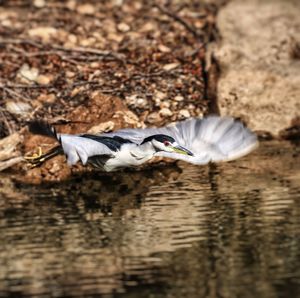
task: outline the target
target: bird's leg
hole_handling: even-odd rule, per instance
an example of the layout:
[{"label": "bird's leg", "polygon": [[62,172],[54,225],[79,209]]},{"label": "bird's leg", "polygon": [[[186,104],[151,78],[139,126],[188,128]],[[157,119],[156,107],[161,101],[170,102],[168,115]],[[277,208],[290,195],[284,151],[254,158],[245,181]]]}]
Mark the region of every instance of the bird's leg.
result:
[{"label": "bird's leg", "polygon": [[56,146],[46,153],[44,154],[43,155],[41,147],[38,147],[38,153],[36,153],[31,156],[26,156],[25,158],[32,166],[32,168],[36,167],[40,165],[46,161],[46,160],[50,159],[55,156],[63,152],[61,146]]},{"label": "bird's leg", "polygon": [[33,168],[37,166],[42,163],[42,159],[43,153],[42,149],[39,145],[38,150],[38,152],[33,154],[32,156],[26,156],[24,157],[27,162],[31,164],[31,168]]},{"label": "bird's leg", "polygon": [[38,153],[35,153],[31,156],[27,156],[23,157],[26,158],[24,159],[30,162],[31,161],[33,161],[39,158],[43,155],[42,149],[39,145],[38,149]]}]

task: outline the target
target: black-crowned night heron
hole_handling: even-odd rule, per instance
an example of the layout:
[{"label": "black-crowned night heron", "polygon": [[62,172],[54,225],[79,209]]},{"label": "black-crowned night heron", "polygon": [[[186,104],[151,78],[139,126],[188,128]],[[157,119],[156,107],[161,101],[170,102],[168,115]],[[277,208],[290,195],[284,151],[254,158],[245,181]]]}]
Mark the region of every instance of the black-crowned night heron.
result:
[{"label": "black-crowned night heron", "polygon": [[108,172],[127,167],[136,167],[146,162],[155,156],[166,157],[181,160],[198,165],[202,165],[212,162],[217,162],[233,160],[246,155],[256,147],[258,143],[256,135],[247,128],[240,122],[230,117],[224,117],[211,116],[201,119],[194,118],[167,126],[159,128],[135,129],[125,129],[110,133],[96,134],[82,134],[74,135],[57,133],[55,129],[47,123],[39,121],[33,121],[29,126],[30,132],[56,138],[60,144],[44,155],[39,156],[32,160],[32,163],[38,164],[58,154],[66,154],[68,165],[74,165],[80,160],[84,166],[88,163],[95,167],[100,168]]}]

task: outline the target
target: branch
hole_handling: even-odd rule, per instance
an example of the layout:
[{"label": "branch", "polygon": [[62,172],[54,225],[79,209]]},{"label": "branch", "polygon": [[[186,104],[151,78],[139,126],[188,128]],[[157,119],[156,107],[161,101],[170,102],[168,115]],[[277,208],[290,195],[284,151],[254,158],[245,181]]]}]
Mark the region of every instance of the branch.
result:
[{"label": "branch", "polygon": [[[0,39],[0,45],[5,44],[28,44],[32,46],[36,47],[40,49],[44,49],[45,47],[49,48],[53,50],[72,53],[76,53],[91,54],[101,56],[109,56],[113,57],[117,60],[119,60],[123,62],[123,55],[118,53],[114,53],[110,51],[106,51],[93,48],[78,47],[70,48],[66,48],[62,46],[53,44],[44,44],[40,42],[24,39]],[[50,51],[46,51],[40,54],[46,55],[44,54],[49,54]],[[54,52],[55,55],[58,52]],[[33,52],[31,55],[35,55]]]},{"label": "branch", "polygon": [[24,158],[20,156],[19,157],[15,157],[5,161],[0,162],[0,171],[2,171],[13,166],[14,165],[21,162],[22,161],[24,161]]},{"label": "branch", "polygon": [[203,37],[203,33],[199,33],[193,26],[188,23],[183,19],[179,16],[165,7],[164,7],[157,3],[154,3],[154,7],[158,8],[163,14],[165,14],[171,18],[178,22],[185,27],[188,31],[194,35],[194,37],[202,41]]},{"label": "branch", "polygon": [[28,101],[31,101],[31,99],[24,96],[20,94],[13,90],[12,90],[8,87],[1,84],[0,83],[0,88],[4,91],[20,99]]}]

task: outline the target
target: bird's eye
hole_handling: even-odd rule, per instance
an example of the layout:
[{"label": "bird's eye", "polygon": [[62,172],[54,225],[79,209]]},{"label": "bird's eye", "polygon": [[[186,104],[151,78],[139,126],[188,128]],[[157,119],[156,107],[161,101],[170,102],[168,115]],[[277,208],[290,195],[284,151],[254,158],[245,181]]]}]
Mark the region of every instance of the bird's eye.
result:
[{"label": "bird's eye", "polygon": [[166,141],[164,141],[164,145],[167,146],[171,145],[170,144],[170,142]]}]

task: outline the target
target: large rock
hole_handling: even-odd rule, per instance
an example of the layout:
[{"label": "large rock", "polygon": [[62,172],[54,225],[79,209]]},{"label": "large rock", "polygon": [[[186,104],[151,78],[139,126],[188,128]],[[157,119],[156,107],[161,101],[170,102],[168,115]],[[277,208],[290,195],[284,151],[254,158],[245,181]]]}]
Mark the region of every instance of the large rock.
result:
[{"label": "large rock", "polygon": [[218,95],[219,107],[222,115],[227,114],[243,118],[253,130],[267,131],[276,136],[283,130],[289,127],[294,119],[300,115],[300,55],[299,51],[300,37],[300,1],[296,0],[281,1],[277,0],[237,0],[231,2],[219,11],[217,22],[222,38],[222,42],[215,54],[221,70],[221,75],[218,85]]}]

